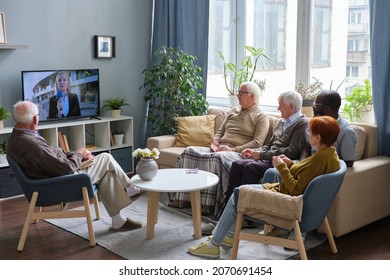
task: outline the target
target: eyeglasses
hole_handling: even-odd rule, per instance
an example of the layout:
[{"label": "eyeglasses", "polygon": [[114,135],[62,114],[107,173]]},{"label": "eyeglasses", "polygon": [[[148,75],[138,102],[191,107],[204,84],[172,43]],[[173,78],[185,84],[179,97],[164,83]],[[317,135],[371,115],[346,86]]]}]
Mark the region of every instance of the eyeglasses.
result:
[{"label": "eyeglasses", "polygon": [[252,94],[250,92],[246,91],[239,90],[237,93],[237,96],[239,96],[245,93],[250,94]]},{"label": "eyeglasses", "polygon": [[327,105],[329,104],[318,103],[314,103],[312,107],[314,108],[315,107],[321,107]]}]

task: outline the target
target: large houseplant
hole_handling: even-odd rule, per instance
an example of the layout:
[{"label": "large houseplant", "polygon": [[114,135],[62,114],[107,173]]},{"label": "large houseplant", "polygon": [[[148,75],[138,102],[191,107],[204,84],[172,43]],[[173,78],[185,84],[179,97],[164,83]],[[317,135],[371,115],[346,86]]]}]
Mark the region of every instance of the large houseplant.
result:
[{"label": "large houseplant", "polygon": [[185,116],[202,115],[207,111],[208,103],[202,94],[198,93],[198,88],[203,88],[202,69],[198,66],[194,64],[196,57],[188,54],[179,49],[163,46],[154,53],[154,62],[147,68],[142,71],[145,80],[139,89],[147,88],[144,98],[149,104],[149,108],[147,120],[151,127],[152,134],[156,135],[175,134],[177,129],[176,124],[176,118],[180,116]]},{"label": "large houseplant", "polygon": [[[225,81],[225,86],[228,91],[229,95],[235,95],[239,87],[243,82],[248,81],[252,81],[256,70],[258,61],[261,57],[265,58],[269,60],[269,57],[264,53],[264,49],[262,48],[255,49],[254,47],[250,46],[245,46],[245,49],[250,53],[241,60],[241,65],[237,66],[231,62],[226,62],[225,58],[221,51],[218,51],[218,53],[223,62],[223,68],[224,72],[223,76]],[[259,80],[255,79],[254,81],[258,84],[262,92],[265,88],[266,80]],[[229,82],[231,77],[232,83]]]},{"label": "large houseplant", "polygon": [[363,120],[364,113],[372,112],[373,98],[372,100],[371,85],[370,80],[366,79],[364,81],[364,85],[357,87],[353,88],[351,93],[346,96],[344,105],[342,111],[343,116],[348,117],[350,121],[359,121]]}]

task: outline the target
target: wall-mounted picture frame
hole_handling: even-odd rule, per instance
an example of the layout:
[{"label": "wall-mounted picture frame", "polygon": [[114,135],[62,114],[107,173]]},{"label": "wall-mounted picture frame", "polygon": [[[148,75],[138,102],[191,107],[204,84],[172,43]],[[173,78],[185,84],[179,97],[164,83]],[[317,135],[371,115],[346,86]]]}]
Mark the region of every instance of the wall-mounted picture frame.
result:
[{"label": "wall-mounted picture frame", "polygon": [[114,58],[115,56],[115,37],[113,36],[106,36],[96,35],[94,36],[95,48],[95,58]]},{"label": "wall-mounted picture frame", "polygon": [[5,18],[5,14],[2,12],[0,12],[0,44],[6,44],[7,42],[6,35]]}]

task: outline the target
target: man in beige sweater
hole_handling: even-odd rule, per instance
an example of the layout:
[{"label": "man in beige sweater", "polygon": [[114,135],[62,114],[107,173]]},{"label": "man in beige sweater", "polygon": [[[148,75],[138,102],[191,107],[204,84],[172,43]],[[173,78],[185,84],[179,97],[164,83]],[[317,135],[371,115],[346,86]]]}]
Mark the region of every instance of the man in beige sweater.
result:
[{"label": "man in beige sweater", "polygon": [[[224,195],[227,189],[230,167],[233,161],[241,159],[240,152],[245,149],[262,146],[267,136],[269,128],[269,122],[267,114],[261,111],[259,104],[260,96],[261,92],[257,84],[253,82],[244,82],[241,86],[237,94],[240,105],[233,108],[229,111],[225,119],[211,141],[210,147],[187,147],[178,159],[176,165],[179,168],[196,168],[214,173],[219,176],[220,180],[215,187],[201,191],[202,209],[216,217],[220,211],[220,205],[223,204]],[[170,206],[183,207],[185,203],[189,204],[190,199],[187,193],[176,193],[171,196],[171,201]]]}]

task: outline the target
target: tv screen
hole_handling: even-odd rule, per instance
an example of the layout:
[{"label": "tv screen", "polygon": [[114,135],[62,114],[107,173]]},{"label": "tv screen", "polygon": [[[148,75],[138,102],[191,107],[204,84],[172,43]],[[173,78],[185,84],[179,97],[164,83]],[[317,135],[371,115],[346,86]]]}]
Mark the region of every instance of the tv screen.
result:
[{"label": "tv screen", "polygon": [[30,100],[38,105],[40,121],[73,119],[77,118],[96,117],[100,115],[100,96],[99,69],[79,69],[75,70],[43,70],[21,71],[22,81],[23,100]]}]

